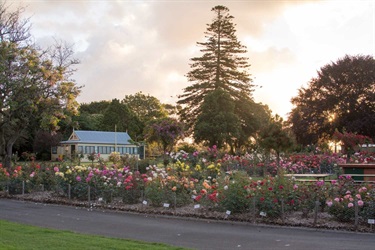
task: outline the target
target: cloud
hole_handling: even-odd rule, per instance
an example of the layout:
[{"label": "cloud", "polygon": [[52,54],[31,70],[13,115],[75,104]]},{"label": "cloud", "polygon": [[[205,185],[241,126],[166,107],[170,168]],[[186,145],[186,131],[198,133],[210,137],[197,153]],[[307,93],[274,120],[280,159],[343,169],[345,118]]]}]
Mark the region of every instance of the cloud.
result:
[{"label": "cloud", "polygon": [[238,39],[247,47],[251,73],[255,83],[264,87],[255,91],[254,97],[282,115],[288,112],[290,108],[289,98],[297,93],[297,89],[309,80],[320,67],[346,54],[360,53],[365,54],[374,53],[374,4],[369,1],[354,2],[350,1],[260,1],[154,0],[125,1],[85,0],[78,1],[60,0],[14,0],[14,6],[21,4],[26,7],[25,17],[31,17],[32,32],[37,43],[43,46],[51,45],[54,37],[75,44],[76,55],[82,61],[74,77],[79,85],[86,85],[77,101],[87,102],[119,98],[141,91],[156,97],[162,102],[174,103],[183,90],[189,83],[184,76],[189,70],[190,58],[202,55],[195,43],[204,41],[204,32],[215,15],[211,10],[216,4],[228,7],[236,25]]}]

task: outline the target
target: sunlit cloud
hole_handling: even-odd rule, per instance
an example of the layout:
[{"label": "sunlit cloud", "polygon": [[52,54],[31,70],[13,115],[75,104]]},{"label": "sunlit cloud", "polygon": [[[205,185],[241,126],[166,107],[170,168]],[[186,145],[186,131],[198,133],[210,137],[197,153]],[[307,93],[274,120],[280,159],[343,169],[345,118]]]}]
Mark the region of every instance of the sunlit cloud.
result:
[{"label": "sunlit cloud", "polygon": [[14,8],[20,4],[27,7],[24,16],[29,17],[32,24],[32,33],[36,42],[42,46],[52,45],[54,39],[62,39],[73,45],[81,62],[74,77],[77,83],[85,86],[78,100],[80,102],[120,99],[127,95],[141,91],[156,97],[162,102],[175,104],[177,97],[189,83],[185,76],[190,69],[190,58],[202,55],[195,43],[204,41],[204,33],[213,16],[211,9],[216,5],[221,4],[227,6],[234,17],[238,38],[247,48],[251,74],[255,84],[259,86],[254,93],[255,101],[269,105],[273,112],[285,116],[291,109],[290,99],[297,94],[298,88],[307,84],[319,68],[347,54],[358,54],[375,55],[375,3],[371,1],[209,1],[202,0],[182,1],[150,1],[113,1],[87,0],[83,1],[13,0],[12,4]]}]

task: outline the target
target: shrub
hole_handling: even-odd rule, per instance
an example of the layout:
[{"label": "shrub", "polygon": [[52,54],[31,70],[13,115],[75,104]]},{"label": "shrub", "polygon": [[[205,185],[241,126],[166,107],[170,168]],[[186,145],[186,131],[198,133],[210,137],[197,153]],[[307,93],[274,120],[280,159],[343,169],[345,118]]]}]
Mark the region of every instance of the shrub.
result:
[{"label": "shrub", "polygon": [[164,201],[164,191],[162,185],[163,184],[159,181],[150,181],[152,182],[148,182],[145,188],[145,198],[149,201],[151,206],[153,206],[157,207],[162,206],[162,205]]},{"label": "shrub", "polygon": [[225,186],[220,186],[219,193],[219,207],[222,209],[231,211],[233,213],[237,213],[244,212],[249,210],[249,202],[247,190],[245,188],[249,183],[249,178],[246,173],[247,172],[241,171],[235,171],[225,177],[222,185]]}]

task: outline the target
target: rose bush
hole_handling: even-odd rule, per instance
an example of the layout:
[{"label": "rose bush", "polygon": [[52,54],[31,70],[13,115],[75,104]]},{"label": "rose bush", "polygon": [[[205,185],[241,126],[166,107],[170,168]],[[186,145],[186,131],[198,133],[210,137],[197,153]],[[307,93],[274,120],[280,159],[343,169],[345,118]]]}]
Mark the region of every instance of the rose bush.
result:
[{"label": "rose bush", "polygon": [[[162,165],[143,165],[141,173],[132,166],[123,165],[130,162],[129,159],[119,160],[115,164],[108,166],[100,162],[88,165],[70,165],[63,162],[54,165],[30,163],[15,166],[10,170],[0,167],[0,179],[13,189],[14,193],[22,193],[22,182],[27,192],[41,185],[47,190],[55,190],[57,195],[63,194],[77,200],[96,200],[111,203],[116,198],[126,204],[132,204],[147,201],[148,205],[160,207],[167,203],[171,206],[198,205],[206,209],[224,212],[229,211],[233,213],[250,213],[256,216],[265,216],[269,218],[278,218],[298,210],[306,217],[312,212],[316,205],[316,200],[320,203],[321,211],[326,211],[339,221],[351,221],[355,217],[354,209],[357,204],[359,213],[363,220],[374,217],[375,198],[373,185],[365,185],[358,187],[351,178],[341,176],[337,180],[298,182],[284,174],[289,173],[318,173],[336,170],[338,163],[342,162],[344,158],[337,154],[306,155],[294,154],[283,158],[280,162],[280,166],[276,166],[273,160],[267,162],[257,153],[236,156],[220,153],[214,146],[206,152],[199,152],[187,153],[183,151],[169,154],[171,163],[166,166]],[[373,154],[362,154],[352,155],[362,162],[368,162],[372,161]]]}]

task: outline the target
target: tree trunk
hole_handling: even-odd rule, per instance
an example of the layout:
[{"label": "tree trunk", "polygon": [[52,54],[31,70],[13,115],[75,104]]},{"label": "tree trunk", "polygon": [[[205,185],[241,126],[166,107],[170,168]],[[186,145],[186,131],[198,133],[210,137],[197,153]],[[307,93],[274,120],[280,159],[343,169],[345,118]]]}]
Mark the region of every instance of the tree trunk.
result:
[{"label": "tree trunk", "polygon": [[6,145],[5,141],[4,130],[2,126],[0,126],[0,159],[1,157],[3,167],[7,166],[6,165],[5,163],[6,151]]},{"label": "tree trunk", "polygon": [[280,152],[278,151],[276,151],[276,155],[277,159],[276,157],[277,165],[278,169],[280,166]]},{"label": "tree trunk", "polygon": [[1,148],[2,146],[0,153],[1,151],[2,161],[3,167],[9,170],[11,169],[11,163],[13,151],[12,151],[14,143],[15,143],[20,136],[21,132],[20,131],[16,133],[7,141],[5,139],[5,135],[0,133],[1,139]]}]

